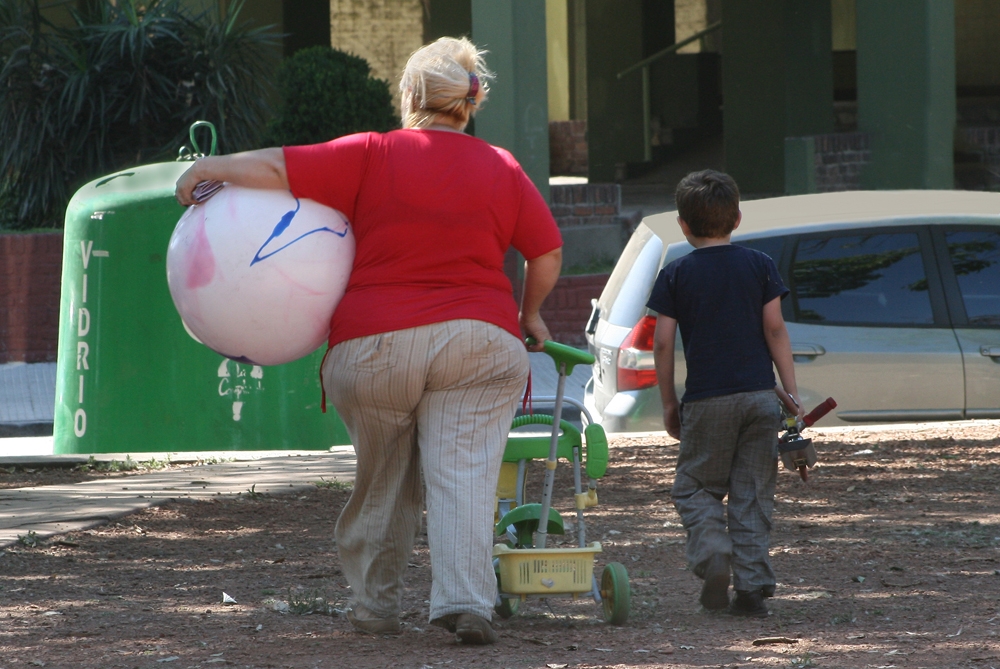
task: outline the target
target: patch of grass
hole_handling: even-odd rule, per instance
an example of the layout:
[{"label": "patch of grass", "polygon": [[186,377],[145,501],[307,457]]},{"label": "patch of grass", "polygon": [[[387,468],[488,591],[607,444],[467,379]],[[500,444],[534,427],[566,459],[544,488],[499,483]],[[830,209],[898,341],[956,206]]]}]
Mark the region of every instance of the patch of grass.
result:
[{"label": "patch of grass", "polygon": [[793,658],[790,662],[790,666],[794,669],[805,669],[817,666],[811,654],[807,653],[803,655]]},{"label": "patch of grass", "polygon": [[151,471],[163,469],[170,466],[171,463],[169,459],[159,460],[155,458],[145,461],[137,461],[132,459],[130,455],[126,455],[126,459],[123,461],[114,460],[106,461],[98,461],[92,454],[87,462],[77,465],[74,469],[81,472],[93,471],[107,473],[127,472],[145,470]]},{"label": "patch of grass", "polygon": [[259,493],[255,491],[255,484],[245,493],[241,493],[246,495],[249,499],[253,500],[257,500],[261,499],[265,497],[265,493]]},{"label": "patch of grass", "polygon": [[831,624],[835,625],[852,623],[856,621],[856,617],[854,616],[853,612],[848,612],[846,613],[840,613],[836,614],[831,617]]},{"label": "patch of grass", "polygon": [[32,530],[25,535],[17,535],[17,542],[22,545],[29,548],[34,548],[40,546],[42,541],[41,537],[38,536],[36,532]]},{"label": "patch of grass", "polygon": [[217,464],[235,461],[235,458],[224,458],[212,457],[209,458],[198,460],[198,464],[202,465],[206,465]]},{"label": "patch of grass", "polygon": [[341,491],[351,490],[353,487],[353,482],[349,481],[331,480],[327,480],[321,477],[319,481],[314,482],[315,486],[322,489],[329,489]]},{"label": "patch of grass", "polygon": [[100,463],[97,467],[98,471],[118,472],[129,471],[134,471],[140,468],[140,464],[127,455],[124,461],[113,460]]},{"label": "patch of grass", "polygon": [[91,455],[86,463],[79,464],[74,467],[75,471],[85,472],[90,470],[95,469],[98,463],[93,455]]},{"label": "patch of grass", "polygon": [[313,614],[326,615],[336,615],[337,611],[332,603],[328,602],[323,591],[319,590],[295,591],[288,590],[287,600],[289,607],[288,612],[297,615],[309,615]]}]

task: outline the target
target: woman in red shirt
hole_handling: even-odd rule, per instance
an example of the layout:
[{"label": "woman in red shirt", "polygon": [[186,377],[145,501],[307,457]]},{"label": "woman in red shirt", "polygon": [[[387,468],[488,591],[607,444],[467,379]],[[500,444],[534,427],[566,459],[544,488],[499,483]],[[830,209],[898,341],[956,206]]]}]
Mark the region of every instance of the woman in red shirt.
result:
[{"label": "woman in red shirt", "polygon": [[[254,188],[282,188],[342,211],[353,227],[357,251],[347,291],[331,319],[330,350],[322,369],[325,389],[348,429],[359,460],[353,492],[338,521],[336,536],[342,567],[355,599],[347,617],[358,630],[373,633],[398,632],[403,576],[423,514],[421,470],[426,487],[427,529],[433,575],[429,622],[454,632],[465,643],[494,643],[497,637],[490,623],[497,590],[491,555],[494,497],[504,445],[530,367],[522,336],[542,341],[551,338],[538,310],[557,280],[561,265],[561,237],[547,205],[511,154],[463,132],[471,115],[486,100],[488,76],[482,52],[466,39],[442,38],[412,54],[401,81],[403,129],[383,134],[362,132],[317,145],[269,149],[200,159],[177,181],[177,199],[182,205],[194,204],[192,190],[202,181],[217,180]],[[520,311],[503,270],[504,255],[511,245],[527,259]]]}]

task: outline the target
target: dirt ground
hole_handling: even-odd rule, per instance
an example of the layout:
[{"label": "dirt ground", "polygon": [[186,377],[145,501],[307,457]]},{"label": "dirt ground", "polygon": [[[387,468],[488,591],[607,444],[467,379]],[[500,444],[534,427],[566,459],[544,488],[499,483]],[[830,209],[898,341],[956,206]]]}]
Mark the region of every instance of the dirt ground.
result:
[{"label": "dirt ground", "polygon": [[[0,667],[133,668],[234,666],[241,667],[450,669],[467,667],[652,669],[658,667],[834,667],[888,669],[898,667],[1000,667],[1000,499],[1000,421],[910,429],[811,430],[821,459],[807,484],[786,470],[779,477],[772,555],[779,583],[766,620],[705,613],[698,605],[699,581],[684,568],[684,534],[668,497],[678,447],[666,436],[613,439],[609,472],[600,484],[600,506],[587,511],[588,539],[603,542],[596,569],[614,560],[627,566],[632,593],[631,617],[623,627],[607,625],[594,601],[527,600],[516,617],[496,621],[500,642],[490,647],[461,647],[443,630],[427,626],[430,568],[425,540],[418,541],[408,570],[402,634],[380,637],[357,634],[339,614],[349,599],[332,538],[335,520],[350,491],[326,485],[288,496],[241,496],[157,506],[99,528],[0,551]],[[0,486],[64,482],[67,472],[0,472]],[[569,517],[567,466],[559,468],[559,508]],[[87,470],[73,476],[121,475]],[[223,592],[236,601],[224,605]]]}]

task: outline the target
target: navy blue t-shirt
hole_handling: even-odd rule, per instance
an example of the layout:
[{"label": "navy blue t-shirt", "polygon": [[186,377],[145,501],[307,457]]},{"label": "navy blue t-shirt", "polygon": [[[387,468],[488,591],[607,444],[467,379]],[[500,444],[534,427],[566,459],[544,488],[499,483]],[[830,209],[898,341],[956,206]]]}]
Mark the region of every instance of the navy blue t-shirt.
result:
[{"label": "navy blue t-shirt", "polygon": [[647,304],[648,308],[678,321],[688,369],[683,402],[742,392],[772,389],[776,386],[772,362],[763,331],[763,306],[774,299],[789,294],[772,259],[762,252],[734,245],[702,247],[670,263],[660,271]]}]

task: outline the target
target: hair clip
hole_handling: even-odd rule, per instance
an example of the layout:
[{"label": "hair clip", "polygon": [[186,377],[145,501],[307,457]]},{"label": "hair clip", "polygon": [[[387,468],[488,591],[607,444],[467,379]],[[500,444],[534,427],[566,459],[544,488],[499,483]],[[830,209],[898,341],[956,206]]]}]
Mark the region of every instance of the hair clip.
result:
[{"label": "hair clip", "polygon": [[479,89],[479,81],[478,76],[473,72],[469,72],[469,82],[470,82],[468,94],[466,98],[468,103],[474,106],[476,105],[476,99]]}]

